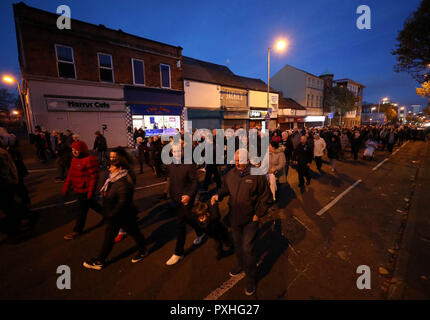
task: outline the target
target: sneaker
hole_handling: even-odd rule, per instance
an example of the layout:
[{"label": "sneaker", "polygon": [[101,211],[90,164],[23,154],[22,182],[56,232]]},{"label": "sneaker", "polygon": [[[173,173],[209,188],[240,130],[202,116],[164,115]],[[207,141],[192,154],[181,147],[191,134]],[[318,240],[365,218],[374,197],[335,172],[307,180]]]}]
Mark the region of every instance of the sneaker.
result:
[{"label": "sneaker", "polygon": [[179,256],[175,254],[173,254],[171,258],[166,262],[166,265],[169,266],[174,265],[178,263],[183,259],[183,255]]},{"label": "sneaker", "polygon": [[78,232],[72,232],[64,236],[64,239],[67,240],[72,240],[76,238],[79,234]]},{"label": "sneaker", "polygon": [[136,263],[141,261],[148,255],[148,251],[144,252],[146,253],[139,253],[135,256],[133,257],[131,261],[132,263]]},{"label": "sneaker", "polygon": [[246,282],[245,294],[248,296],[250,296],[254,294],[256,290],[255,282],[252,280],[248,280],[246,281],[247,283]]},{"label": "sneaker", "polygon": [[127,234],[123,233],[119,233],[116,237],[115,236],[114,243],[117,243],[121,241],[126,238]]},{"label": "sneaker", "polygon": [[236,276],[240,275],[242,272],[242,268],[238,266],[237,267],[230,271],[229,274],[229,275],[233,277]]},{"label": "sneaker", "polygon": [[57,177],[56,179],[55,177],[55,182],[58,183],[63,183],[65,180],[62,178]]},{"label": "sneaker", "polygon": [[194,240],[193,244],[197,246],[198,245],[200,244],[206,235],[207,234],[203,234],[200,236],[196,236],[198,237]]},{"label": "sneaker", "polygon": [[89,269],[102,270],[104,266],[104,263],[100,261],[95,258],[92,259],[88,261],[84,261],[83,264],[84,267]]}]

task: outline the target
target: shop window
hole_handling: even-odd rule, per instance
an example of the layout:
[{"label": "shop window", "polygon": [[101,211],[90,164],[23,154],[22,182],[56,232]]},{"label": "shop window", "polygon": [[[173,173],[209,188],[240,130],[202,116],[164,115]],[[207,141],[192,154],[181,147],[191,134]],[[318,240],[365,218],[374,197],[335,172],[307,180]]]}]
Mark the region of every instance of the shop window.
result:
[{"label": "shop window", "polygon": [[56,54],[57,60],[58,72],[58,76],[62,78],[67,78],[76,79],[76,74],[74,61],[73,48],[65,46],[59,45],[55,45]]},{"label": "shop window", "polygon": [[114,81],[113,67],[112,60],[112,55],[102,53],[98,53],[99,68],[100,74],[100,81],[113,83]]},{"label": "shop window", "polygon": [[170,88],[171,86],[171,78],[170,69],[170,65],[162,64],[160,64],[161,85],[161,87],[166,88]]},{"label": "shop window", "polygon": [[144,78],[145,80],[144,73],[144,61],[135,59],[132,59],[133,76],[134,84],[144,85],[145,83]]}]

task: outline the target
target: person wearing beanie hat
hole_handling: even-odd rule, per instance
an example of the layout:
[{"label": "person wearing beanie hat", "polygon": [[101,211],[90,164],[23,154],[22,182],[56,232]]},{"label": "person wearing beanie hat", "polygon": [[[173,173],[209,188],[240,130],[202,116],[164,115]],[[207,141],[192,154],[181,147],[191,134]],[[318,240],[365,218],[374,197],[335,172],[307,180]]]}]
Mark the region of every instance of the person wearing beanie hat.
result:
[{"label": "person wearing beanie hat", "polygon": [[83,232],[85,224],[88,210],[91,208],[101,215],[102,211],[100,204],[96,201],[94,196],[98,179],[99,164],[97,158],[89,154],[88,148],[85,142],[79,140],[72,143],[71,145],[73,156],[66,180],[63,186],[62,192],[63,196],[66,196],[71,186],[73,191],[78,197],[78,204],[79,208],[75,226],[72,232],[63,237],[64,239],[71,240]]}]

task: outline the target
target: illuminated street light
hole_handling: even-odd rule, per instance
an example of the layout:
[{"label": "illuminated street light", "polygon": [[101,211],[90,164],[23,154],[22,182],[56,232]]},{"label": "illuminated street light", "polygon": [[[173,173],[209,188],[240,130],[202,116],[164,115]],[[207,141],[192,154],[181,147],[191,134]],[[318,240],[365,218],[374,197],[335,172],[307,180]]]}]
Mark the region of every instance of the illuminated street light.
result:
[{"label": "illuminated street light", "polygon": [[[23,93],[21,89],[20,82],[16,79],[13,77],[9,75],[4,75],[2,78],[3,82],[10,84],[16,83],[19,94],[21,101],[22,107],[25,113],[26,122],[27,126],[27,131],[29,135],[32,131],[32,127],[31,124],[29,111],[24,102]],[[15,116],[19,114],[19,112],[15,110],[16,114],[12,112]]]},{"label": "illuminated street light", "polygon": [[[270,92],[269,94],[270,82],[270,55],[271,47],[269,47],[268,50],[268,59],[267,66],[268,72],[267,91],[267,111],[269,111],[269,100]],[[276,51],[281,52],[285,50],[287,46],[287,41],[284,39],[280,39],[275,43],[274,47]]]}]

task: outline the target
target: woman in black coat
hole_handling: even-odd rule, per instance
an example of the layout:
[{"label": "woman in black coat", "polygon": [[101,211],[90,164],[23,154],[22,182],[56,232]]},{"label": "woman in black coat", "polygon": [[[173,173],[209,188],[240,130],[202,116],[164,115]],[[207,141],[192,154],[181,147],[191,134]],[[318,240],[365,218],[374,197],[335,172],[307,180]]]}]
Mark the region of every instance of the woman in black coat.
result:
[{"label": "woman in black coat", "polygon": [[106,259],[113,247],[115,238],[122,227],[135,241],[138,248],[138,252],[136,256],[131,259],[133,263],[143,260],[147,254],[147,250],[144,237],[139,230],[137,223],[137,209],[133,202],[133,197],[135,184],[135,180],[133,176],[126,168],[128,168],[128,163],[126,159],[113,151],[114,156],[111,157],[111,162],[109,170],[109,176],[101,190],[103,198],[103,212],[106,222],[106,228],[104,242],[100,253],[97,257],[83,263],[84,267],[92,269],[101,270],[105,265]]},{"label": "woman in black coat", "polygon": [[335,166],[336,162],[340,150],[340,146],[335,136],[331,136],[331,137],[326,147],[328,154],[328,158],[329,158],[331,162],[332,172],[336,171],[335,170]]}]

